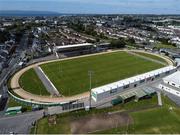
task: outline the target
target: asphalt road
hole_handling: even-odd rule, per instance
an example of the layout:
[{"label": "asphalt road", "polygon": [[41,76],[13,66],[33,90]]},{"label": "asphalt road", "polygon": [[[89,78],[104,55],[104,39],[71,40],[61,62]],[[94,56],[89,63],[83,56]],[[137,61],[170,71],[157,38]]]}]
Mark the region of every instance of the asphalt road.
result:
[{"label": "asphalt road", "polygon": [[[29,133],[29,131],[31,127],[32,123],[39,119],[43,116],[43,109],[42,111],[32,112],[23,114],[15,115],[17,116],[7,117],[3,116],[4,112],[5,111],[0,112],[0,134],[7,134],[11,132],[16,133]],[[3,97],[7,97],[7,89],[4,85],[6,82],[8,77],[15,71],[19,68],[19,65],[18,65],[20,61],[21,51],[19,51],[18,53],[17,51],[17,55],[14,59],[13,57],[9,59],[9,67],[2,70],[2,72],[0,75],[0,94],[4,95],[3,96]],[[25,35],[26,37],[23,41],[22,39],[21,46],[18,48],[23,48],[19,50],[21,50],[27,48],[27,35]]]},{"label": "asphalt road", "polygon": [[[1,74],[0,75],[0,86],[5,82],[11,72],[15,70],[17,68],[18,64],[20,61],[19,59],[21,55],[21,50],[14,59],[13,56],[10,60],[9,58],[9,66],[10,67],[6,68],[3,69]],[[27,36],[26,34],[22,39],[20,45],[21,46],[17,48],[18,51],[18,48],[23,48],[23,46],[26,47],[27,45],[27,39],[28,41]],[[0,88],[0,94],[2,92]]]},{"label": "asphalt road", "polygon": [[19,57],[15,58],[11,58],[13,59],[10,61],[9,67],[3,70],[0,76],[0,86],[6,81],[10,73],[17,68],[19,59]]},{"label": "asphalt road", "polygon": [[7,134],[11,132],[21,134],[27,134],[29,133],[32,126],[32,122],[33,123],[39,119],[43,117],[43,110],[39,111],[33,112],[23,114],[15,115],[17,116],[8,117],[4,117],[0,118],[0,134]]},{"label": "asphalt road", "polygon": [[27,32],[25,33],[24,33],[22,37],[18,47],[17,48],[18,51],[22,51],[28,49],[28,39],[29,33]]}]

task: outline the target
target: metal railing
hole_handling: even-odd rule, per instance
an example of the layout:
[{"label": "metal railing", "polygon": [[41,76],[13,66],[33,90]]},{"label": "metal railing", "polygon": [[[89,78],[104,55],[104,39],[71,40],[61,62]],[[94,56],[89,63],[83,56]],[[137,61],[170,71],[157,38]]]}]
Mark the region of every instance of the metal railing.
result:
[{"label": "metal railing", "polygon": [[61,106],[65,103],[52,103],[40,102],[28,100],[23,99],[18,97],[14,95],[9,91],[8,90],[8,95],[9,93],[10,97],[12,97],[12,99],[21,104],[29,106],[37,106],[45,108],[44,107],[58,106]]}]

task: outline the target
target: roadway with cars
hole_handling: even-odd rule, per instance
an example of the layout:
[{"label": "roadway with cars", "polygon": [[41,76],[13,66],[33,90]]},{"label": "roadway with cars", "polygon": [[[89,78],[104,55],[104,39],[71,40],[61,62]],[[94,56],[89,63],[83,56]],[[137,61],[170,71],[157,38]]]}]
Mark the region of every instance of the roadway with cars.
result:
[{"label": "roadway with cars", "polygon": [[[14,116],[4,116],[5,111],[7,107],[7,105],[6,104],[4,109],[3,107],[4,110],[0,112],[0,134],[17,133],[29,133],[29,131],[33,123],[37,120],[43,116],[43,114],[44,110],[22,114],[21,114]],[[26,48],[27,48],[27,36],[26,34],[26,38],[21,41],[19,48],[18,46],[17,51],[8,61],[8,67],[3,69],[1,74],[0,75],[0,94],[3,95],[3,99],[6,98],[7,100],[8,96],[7,91],[8,91],[7,86],[7,81],[11,75],[21,68],[21,67],[19,64],[21,60],[21,55],[23,52],[22,50]],[[22,46],[25,45],[24,47]],[[22,47],[24,48],[21,48]]]},{"label": "roadway with cars", "polygon": [[40,111],[31,112],[17,115],[15,116],[1,117],[0,120],[0,134],[7,134],[12,133],[25,134],[29,133],[33,123],[44,116],[43,115],[44,110],[40,110]]}]

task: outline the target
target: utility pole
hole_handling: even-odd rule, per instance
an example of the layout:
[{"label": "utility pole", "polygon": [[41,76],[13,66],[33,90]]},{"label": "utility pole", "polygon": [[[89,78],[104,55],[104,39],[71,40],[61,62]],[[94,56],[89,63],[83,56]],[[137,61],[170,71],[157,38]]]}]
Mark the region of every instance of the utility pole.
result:
[{"label": "utility pole", "polygon": [[94,72],[90,70],[89,72],[88,70],[89,80],[89,94],[90,92],[89,101],[89,108],[91,108],[91,95],[92,81],[92,76]]},{"label": "utility pole", "polygon": [[[57,51],[57,48],[56,43],[53,43],[54,47],[53,51],[57,59],[60,59],[60,57]],[[62,68],[61,61],[59,61],[60,65],[59,63],[59,70],[61,76],[62,74]]]}]

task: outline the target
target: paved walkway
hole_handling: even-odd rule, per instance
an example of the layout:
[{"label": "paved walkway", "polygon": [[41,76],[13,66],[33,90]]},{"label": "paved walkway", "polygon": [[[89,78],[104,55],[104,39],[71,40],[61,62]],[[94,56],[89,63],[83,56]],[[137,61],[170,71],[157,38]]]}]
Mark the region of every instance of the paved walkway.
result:
[{"label": "paved walkway", "polygon": [[36,66],[38,67],[34,67],[34,69],[40,80],[41,80],[45,87],[48,92],[52,95],[60,96],[60,95],[57,89],[56,88],[46,75],[41,68],[42,67]]},{"label": "paved walkway", "polygon": [[[89,56],[93,56],[97,55],[110,53],[114,52],[127,51],[139,52],[143,52],[145,51],[135,50],[117,50],[115,51],[111,51],[105,52],[94,54],[80,56],[68,58],[63,59],[59,59],[48,61],[37,63],[29,66],[23,69],[18,72],[12,77],[10,85],[14,92],[21,97],[28,100],[32,100],[42,102],[68,102],[74,100],[89,98],[89,92],[87,92],[73,96],[69,97],[62,97],[42,96],[33,94],[26,91],[20,87],[19,80],[22,75],[25,72],[30,69],[41,65],[53,62],[62,61],[70,59],[80,58]],[[148,53],[154,55],[155,55],[164,59],[168,62],[169,65],[173,65],[172,61],[168,59],[163,57],[156,54]],[[144,52],[147,53],[149,52]]]},{"label": "paved walkway", "polygon": [[162,106],[162,102],[161,93],[159,92],[157,92],[158,100],[158,105],[161,106]]}]

